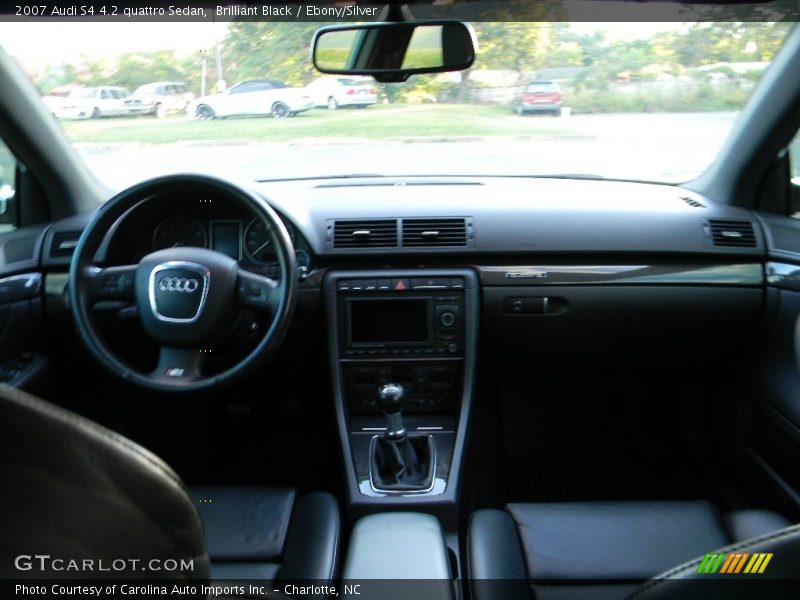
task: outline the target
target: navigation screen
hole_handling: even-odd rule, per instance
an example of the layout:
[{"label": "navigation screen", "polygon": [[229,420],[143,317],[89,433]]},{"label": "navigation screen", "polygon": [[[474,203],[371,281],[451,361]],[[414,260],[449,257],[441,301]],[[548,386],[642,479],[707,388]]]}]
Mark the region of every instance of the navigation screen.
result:
[{"label": "navigation screen", "polygon": [[423,298],[401,299],[350,299],[349,306],[350,344],[370,344],[416,343],[422,344],[430,342],[429,322],[430,300]]}]

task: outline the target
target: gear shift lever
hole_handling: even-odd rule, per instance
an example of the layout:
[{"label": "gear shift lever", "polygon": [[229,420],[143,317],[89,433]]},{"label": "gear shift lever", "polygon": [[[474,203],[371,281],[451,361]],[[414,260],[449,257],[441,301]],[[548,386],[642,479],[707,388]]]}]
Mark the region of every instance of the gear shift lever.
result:
[{"label": "gear shift lever", "polygon": [[405,406],[405,390],[402,385],[394,383],[389,383],[382,386],[379,390],[379,396],[377,405],[380,411],[383,412],[387,420],[387,428],[384,435],[387,440],[398,441],[403,441],[406,437],[406,430],[403,423],[402,415],[402,411]]},{"label": "gear shift lever", "polygon": [[436,451],[432,435],[408,434],[403,423],[402,411],[406,404],[406,394],[403,386],[396,383],[387,383],[379,388],[377,406],[386,417],[387,427],[383,436],[374,436],[370,448],[370,478],[373,488],[380,491],[410,492],[427,490],[432,487],[435,473]]}]

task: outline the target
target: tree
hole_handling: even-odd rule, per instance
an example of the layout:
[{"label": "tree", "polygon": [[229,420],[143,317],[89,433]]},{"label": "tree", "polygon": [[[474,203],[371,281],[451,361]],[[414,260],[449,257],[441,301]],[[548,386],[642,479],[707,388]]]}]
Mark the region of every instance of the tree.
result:
[{"label": "tree", "polygon": [[265,78],[279,79],[293,85],[305,85],[317,75],[309,58],[309,50],[312,38],[319,25],[314,23],[276,22],[233,22],[223,42],[223,61],[226,71],[225,75],[228,81],[239,81],[248,79]]}]

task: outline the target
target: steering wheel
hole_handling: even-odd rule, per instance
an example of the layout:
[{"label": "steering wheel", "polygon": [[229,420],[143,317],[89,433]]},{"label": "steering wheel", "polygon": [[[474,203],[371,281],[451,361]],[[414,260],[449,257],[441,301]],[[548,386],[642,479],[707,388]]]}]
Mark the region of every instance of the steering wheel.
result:
[{"label": "steering wheel", "polygon": [[[152,391],[167,392],[188,392],[212,389],[239,380],[271,356],[283,340],[293,314],[297,293],[297,276],[294,249],[288,233],[280,218],[264,199],[245,188],[215,177],[189,174],[164,176],[143,182],[121,192],[101,206],[83,232],[73,254],[69,278],[70,307],[80,338],[97,361],[109,371],[129,382]],[[177,247],[160,250],[147,255],[137,264],[105,267],[96,264],[96,255],[108,232],[136,206],[156,196],[184,195],[187,190],[197,190],[199,194],[212,195],[218,201],[235,203],[248,210],[265,225],[271,236],[280,268],[280,279],[276,280],[241,269],[236,260],[222,253],[203,248]],[[157,368],[148,373],[133,369],[115,354],[98,333],[92,315],[93,305],[102,300],[126,300],[135,302],[145,333],[160,346]],[[261,340],[247,356],[222,372],[207,376],[202,374],[205,350],[230,332],[240,308],[268,312],[272,319]]]}]

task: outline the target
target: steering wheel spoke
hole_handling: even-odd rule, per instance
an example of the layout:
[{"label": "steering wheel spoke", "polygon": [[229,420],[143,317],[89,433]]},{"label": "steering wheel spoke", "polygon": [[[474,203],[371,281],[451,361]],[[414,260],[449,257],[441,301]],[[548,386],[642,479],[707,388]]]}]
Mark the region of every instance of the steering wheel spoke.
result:
[{"label": "steering wheel spoke", "polygon": [[237,278],[237,300],[239,305],[243,307],[266,311],[276,314],[283,294],[280,282],[265,276],[240,269]]},{"label": "steering wheel spoke", "polygon": [[178,348],[166,346],[160,348],[157,368],[153,371],[152,376],[158,379],[163,379],[168,381],[181,382],[196,381],[203,378],[201,371],[204,361],[205,355],[201,350],[192,348]]},{"label": "steering wheel spoke", "polygon": [[92,301],[106,300],[134,300],[135,280],[137,265],[124,265],[104,268],[93,266],[86,269],[87,284],[86,289]]}]

